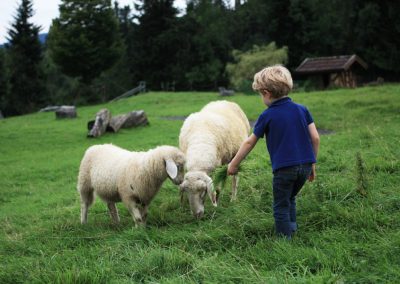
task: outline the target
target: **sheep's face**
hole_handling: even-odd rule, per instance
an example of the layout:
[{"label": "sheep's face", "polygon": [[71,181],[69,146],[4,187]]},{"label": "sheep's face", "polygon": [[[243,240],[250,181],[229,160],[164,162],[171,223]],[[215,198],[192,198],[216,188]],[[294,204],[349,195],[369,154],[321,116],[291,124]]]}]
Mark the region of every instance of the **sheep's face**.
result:
[{"label": "sheep's face", "polygon": [[201,218],[204,214],[204,203],[207,195],[209,196],[215,207],[216,205],[216,196],[213,187],[212,181],[210,177],[206,173],[198,171],[195,171],[186,173],[184,180],[180,187],[182,192],[186,192],[188,196],[190,207],[193,215],[197,218]]},{"label": "sheep's face", "polygon": [[179,151],[179,153],[175,155],[172,159],[170,158],[165,160],[166,170],[169,177],[174,184],[179,185],[183,182],[184,176],[184,171],[185,157],[183,153]]}]

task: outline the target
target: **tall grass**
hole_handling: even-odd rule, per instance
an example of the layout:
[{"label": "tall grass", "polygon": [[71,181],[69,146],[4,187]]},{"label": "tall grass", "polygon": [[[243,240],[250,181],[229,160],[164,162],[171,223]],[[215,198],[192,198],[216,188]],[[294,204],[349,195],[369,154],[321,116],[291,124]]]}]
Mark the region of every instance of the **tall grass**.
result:
[{"label": "tall grass", "polygon": [[[198,110],[209,101],[219,99],[217,93],[149,93],[109,104],[78,108],[78,118],[73,120],[56,120],[53,113],[41,113],[0,120],[0,283],[300,283],[396,283],[400,281],[400,196],[398,192],[400,181],[400,85],[386,85],[377,87],[294,94],[292,100],[306,105],[310,110],[318,128],[333,131],[328,135],[322,135],[316,181],[305,185],[298,198],[298,215],[299,231],[290,243],[275,237],[273,230],[271,180],[271,167],[266,150],[265,141],[261,140],[242,165],[237,201],[230,203],[229,188],[225,188],[220,197],[219,206],[215,209],[207,200],[205,217],[201,220],[193,220],[187,202],[180,206],[179,189],[170,182],[166,182],[150,206],[147,229],[136,229],[126,208],[119,203],[121,222],[118,226],[112,224],[105,205],[98,199],[89,210],[88,226],[80,226],[79,217],[80,208],[76,185],[79,163],[86,148],[93,144],[112,143],[130,150],[146,150],[161,144],[177,145],[179,132],[183,122],[179,120],[165,120],[166,116],[182,117]],[[139,109],[145,110],[151,124],[146,127],[120,130],[117,134],[108,133],[97,139],[86,139],[86,124],[102,106],[109,108],[113,115]],[[236,95],[228,99],[239,103],[251,121],[264,109],[259,97]]]},{"label": "tall grass", "polygon": [[362,157],[361,156],[360,152],[357,152],[356,155],[356,161],[357,181],[357,192],[363,196],[366,196],[367,194],[367,174],[365,166],[365,163]]}]

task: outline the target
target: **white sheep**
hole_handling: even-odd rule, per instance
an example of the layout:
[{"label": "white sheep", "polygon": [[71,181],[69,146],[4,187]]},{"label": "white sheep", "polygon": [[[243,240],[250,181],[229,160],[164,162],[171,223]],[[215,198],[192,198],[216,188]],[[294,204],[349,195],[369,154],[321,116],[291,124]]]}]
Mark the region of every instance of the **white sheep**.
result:
[{"label": "white sheep", "polygon": [[185,156],[178,148],[170,146],[160,146],[146,152],[131,152],[110,144],[92,146],[87,150],[81,162],[77,187],[81,197],[81,224],[87,223],[87,219],[88,209],[94,200],[94,193],[100,197],[107,204],[112,220],[117,223],[119,222],[119,216],[115,203],[122,201],[129,211],[133,218],[136,225],[145,225],[148,207],[153,198],[159,190],[162,184],[168,176],[174,184],[179,184],[183,181]]},{"label": "white sheep", "polygon": [[[236,103],[225,101],[216,101],[208,104],[202,108],[200,112],[192,114],[185,120],[180,132],[179,141],[180,149],[186,154],[186,166],[187,172],[180,187],[182,192],[187,192],[192,214],[199,219],[204,213],[204,203],[207,192],[214,206],[217,206],[217,196],[214,191],[212,180],[209,176],[215,168],[224,164],[228,164],[238,151],[242,143],[248,136],[250,129],[249,122],[245,114]],[[232,200],[235,199],[237,190],[237,177],[234,175],[232,186]]]}]

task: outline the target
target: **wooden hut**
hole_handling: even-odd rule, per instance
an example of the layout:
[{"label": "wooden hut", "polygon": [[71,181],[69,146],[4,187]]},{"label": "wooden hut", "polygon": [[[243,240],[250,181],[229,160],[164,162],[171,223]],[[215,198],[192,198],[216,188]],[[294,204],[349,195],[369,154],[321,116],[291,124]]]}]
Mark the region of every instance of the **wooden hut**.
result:
[{"label": "wooden hut", "polygon": [[314,82],[319,87],[325,88],[332,87],[345,87],[356,88],[359,82],[361,74],[369,67],[361,58],[354,54],[352,55],[335,56],[329,57],[307,58],[296,68],[294,73],[298,77],[306,77]]}]

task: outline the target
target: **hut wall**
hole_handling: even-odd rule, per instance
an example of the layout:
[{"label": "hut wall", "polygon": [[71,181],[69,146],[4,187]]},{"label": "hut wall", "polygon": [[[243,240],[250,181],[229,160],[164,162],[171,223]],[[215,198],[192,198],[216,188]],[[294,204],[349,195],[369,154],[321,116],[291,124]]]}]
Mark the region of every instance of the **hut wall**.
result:
[{"label": "hut wall", "polygon": [[356,77],[351,70],[350,70],[342,72],[331,74],[331,86],[340,87],[354,88],[357,87]]}]

